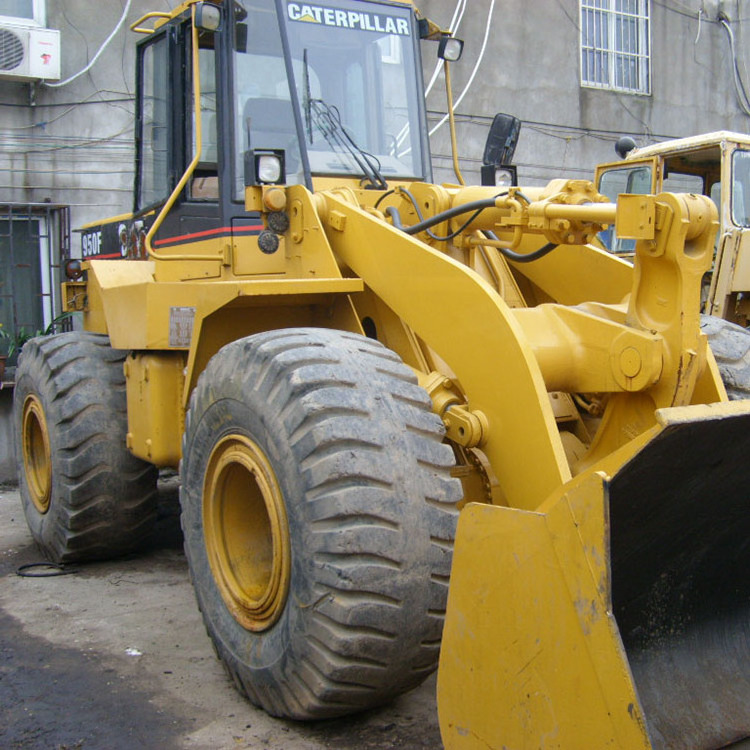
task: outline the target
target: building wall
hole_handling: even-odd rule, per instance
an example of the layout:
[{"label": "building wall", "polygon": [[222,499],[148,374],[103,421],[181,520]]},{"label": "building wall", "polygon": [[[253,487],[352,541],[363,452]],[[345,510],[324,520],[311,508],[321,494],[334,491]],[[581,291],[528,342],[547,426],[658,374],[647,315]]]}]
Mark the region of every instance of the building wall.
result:
[{"label": "building wall", "polygon": [[[164,11],[177,3],[166,0],[132,0],[127,19],[90,71],[63,87],[0,81],[0,201],[70,203],[72,227],[77,227],[87,222],[130,211],[132,204],[134,145],[134,52],[139,36],[129,30],[129,25],[150,10]],[[56,0],[47,4],[47,26],[61,31],[62,81],[83,69],[115,27],[122,16],[125,0]]]},{"label": "building wall", "polygon": [[[652,96],[640,96],[583,88],[579,84],[578,0],[466,0],[464,14],[456,33],[467,42],[463,59],[452,66],[455,97],[460,97],[479,58],[487,28],[487,43],[470,89],[457,107],[461,165],[468,182],[477,182],[485,136],[493,114],[499,111],[517,115],[524,122],[516,154],[521,184],[541,184],[557,176],[590,177],[597,162],[616,158],[612,146],[621,133],[633,135],[640,146],[658,139],[718,129],[748,130],[747,118],[737,104],[732,78],[732,63],[726,34],[715,19],[720,8],[730,17],[740,51],[743,47],[743,25],[750,16],[749,0],[705,0],[691,4],[675,0],[652,1]],[[132,201],[134,50],[137,37],[127,26],[147,11],[168,9],[177,0],[132,0],[127,19],[90,72],[60,88],[0,81],[0,201],[70,203],[72,226],[130,211]],[[48,3],[48,27],[61,29],[63,80],[83,68],[117,24],[126,0],[58,0]],[[435,174],[438,181],[453,181],[447,128],[444,124],[432,138]],[[446,28],[461,0],[418,0],[422,11]],[[435,126],[446,109],[442,73],[428,98],[431,126]],[[429,81],[436,63],[436,44],[423,44],[425,78]]]},{"label": "building wall", "polygon": [[[716,19],[720,9],[729,17],[739,52],[743,50],[743,30],[750,19],[750,4],[747,0],[683,2],[679,0],[651,0],[652,90],[650,97],[580,87],[579,58],[579,13],[577,0],[550,2],[535,0],[469,0],[456,34],[467,41],[463,58],[451,67],[455,100],[461,95],[479,57],[485,32],[489,28],[485,52],[471,88],[457,109],[461,165],[467,181],[476,181],[488,126],[495,111],[517,115],[524,122],[515,157],[521,184],[544,184],[551,176],[590,177],[597,162],[616,160],[613,144],[621,134],[633,135],[638,145],[720,129],[747,131],[750,124],[738,105],[733,83],[732,62],[727,35]],[[447,124],[431,139],[437,179],[453,181]],[[420,0],[420,9],[444,27],[448,27],[460,0]],[[445,96],[437,84],[427,100],[433,126],[445,109]],[[426,79],[434,68],[435,50],[425,44],[424,55]],[[746,52],[739,64],[744,76]]]}]

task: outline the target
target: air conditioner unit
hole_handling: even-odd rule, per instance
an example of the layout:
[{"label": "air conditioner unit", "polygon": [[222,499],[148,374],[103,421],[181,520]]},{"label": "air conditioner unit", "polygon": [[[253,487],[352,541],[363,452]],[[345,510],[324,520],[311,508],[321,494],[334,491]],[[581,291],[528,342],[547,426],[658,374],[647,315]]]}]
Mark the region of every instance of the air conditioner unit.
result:
[{"label": "air conditioner unit", "polygon": [[46,80],[58,80],[60,76],[60,30],[27,27],[3,23],[0,27],[0,79],[24,81],[45,79]]}]

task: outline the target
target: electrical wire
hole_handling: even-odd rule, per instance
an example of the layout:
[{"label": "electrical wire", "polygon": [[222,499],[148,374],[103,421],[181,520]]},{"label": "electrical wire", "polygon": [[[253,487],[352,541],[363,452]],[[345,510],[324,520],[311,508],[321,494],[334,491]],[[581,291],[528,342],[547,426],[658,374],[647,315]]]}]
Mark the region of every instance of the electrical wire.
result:
[{"label": "electrical wire", "polygon": [[48,120],[38,122],[25,126],[11,127],[7,127],[2,130],[7,131],[18,131],[27,130],[39,127],[43,128],[57,121],[76,109],[77,107],[87,103],[109,103],[108,101],[102,100],[91,102],[90,100],[99,94],[101,90],[96,90],[84,98],[82,101],[70,104],[63,112]]},{"label": "electrical wire", "polygon": [[[623,135],[630,135],[636,138],[643,135],[641,131],[612,130],[598,129],[573,125],[526,120],[522,120],[523,130],[533,129],[546,135],[562,139],[568,139],[567,135],[562,134],[556,135],[552,131],[556,130],[565,132],[578,133],[604,141],[614,143]],[[456,119],[460,122],[468,122],[486,128],[493,118],[492,116],[477,114],[457,114]],[[659,140],[667,140],[681,137],[674,134],[661,134],[651,133],[650,137]],[[427,110],[428,120],[434,120],[445,115],[442,111],[434,110]]]},{"label": "electrical wire", "polygon": [[87,65],[77,73],[62,81],[55,83],[50,83],[43,80],[42,84],[50,88],[58,88],[67,85],[81,76],[90,70],[108,45],[121,28],[126,18],[131,6],[132,0],[128,0],[119,21],[97,52]]},{"label": "electrical wire", "polygon": [[[44,174],[65,175],[70,176],[71,173],[69,169],[42,169],[30,168],[21,170],[11,167],[0,167],[0,172],[18,173],[20,171],[26,174]],[[124,175],[132,175],[134,169],[130,168],[131,169],[113,170],[109,169],[105,171],[95,170],[76,169],[75,176],[101,176]]]},{"label": "electrical wire", "polygon": [[702,6],[698,11],[698,26],[697,33],[696,37],[694,41],[694,45],[697,45],[701,35],[701,27],[702,29],[701,23],[704,12]]},{"label": "electrical wire", "polygon": [[[135,98],[132,94],[104,88],[99,88],[94,93],[102,94],[107,93],[117,95],[118,98],[105,99],[101,99],[97,101],[91,101],[91,97],[87,97],[84,100],[71,102],[72,101],[49,101],[42,103],[37,103],[33,106],[37,109],[50,109],[54,108],[75,106],[81,104],[95,104],[106,103],[104,104],[127,102],[134,102]],[[30,105],[28,103],[6,102],[0,102],[0,107],[13,108],[28,109]]]},{"label": "electrical wire", "polygon": [[724,28],[728,36],[733,65],[733,72],[734,84],[738,102],[741,108],[746,115],[750,116],[750,100],[740,75],[739,65],[734,36],[732,29],[724,16],[719,16],[719,22]]},{"label": "electrical wire", "polygon": [[113,141],[134,127],[132,122],[125,127],[112,135],[84,140],[78,143],[70,144],[66,144],[49,147],[39,148],[31,148],[26,150],[26,153],[44,153],[68,149],[74,149],[106,142]]}]

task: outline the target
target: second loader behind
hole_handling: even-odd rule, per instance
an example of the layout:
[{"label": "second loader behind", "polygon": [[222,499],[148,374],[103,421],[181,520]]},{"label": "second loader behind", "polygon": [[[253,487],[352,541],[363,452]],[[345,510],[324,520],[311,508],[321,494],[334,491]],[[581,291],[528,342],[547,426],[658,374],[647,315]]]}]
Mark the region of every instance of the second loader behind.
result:
[{"label": "second loader behind", "polygon": [[[737,741],[750,733],[748,448],[750,407],[730,402],[699,324],[700,283],[711,262],[718,215],[706,196],[665,193],[608,200],[585,181],[555,180],[544,188],[450,186],[431,182],[418,39],[436,39],[446,57],[456,52],[453,40],[404,2],[329,0],[323,5],[271,0],[186,1],[172,11],[151,13],[139,21],[136,179],[133,212],[84,227],[84,261],[67,264],[66,309],[82,313],[84,331],[30,341],[19,362],[15,400],[22,501],[33,536],[53,560],[85,560],[123,553],[139,545],[152,521],[157,467],[179,468],[185,549],[199,606],[217,653],[240,691],[275,716],[302,719],[333,717],[376,706],[415,686],[438,667],[438,711],[446,748],[711,748]],[[611,226],[636,243],[634,267],[588,243]]]}]

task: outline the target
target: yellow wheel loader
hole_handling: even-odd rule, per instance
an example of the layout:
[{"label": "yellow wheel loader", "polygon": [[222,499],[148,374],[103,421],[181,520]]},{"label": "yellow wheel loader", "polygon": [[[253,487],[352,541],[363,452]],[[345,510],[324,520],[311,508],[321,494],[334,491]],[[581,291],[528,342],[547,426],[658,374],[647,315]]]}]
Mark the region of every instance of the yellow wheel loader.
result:
[{"label": "yellow wheel loader", "polygon": [[[558,180],[544,188],[443,186],[431,183],[418,40],[435,39],[445,60],[456,59],[460,45],[402,1],[336,0],[310,4],[276,0],[187,1],[170,12],[156,11],[139,20],[136,175],[133,212],[83,228],[83,260],[67,263],[66,308],[81,312],[85,331],[30,341],[19,360],[15,404],[22,500],[34,538],[54,560],[83,560],[119,554],[138,545],[151,521],[157,467],[179,467],[185,550],[199,606],[217,652],[240,691],[273,715],[298,719],[338,716],[379,705],[419,683],[438,666],[438,708],[443,741],[448,748],[722,748],[750,731],[748,530],[750,406],[729,400],[699,324],[701,280],[711,263],[718,216],[711,200],[696,194],[635,195],[610,202],[590,182]],[[589,244],[607,226],[636,241],[634,266]]]},{"label": "yellow wheel loader", "polygon": [[[712,267],[704,276],[701,296],[702,326],[718,362],[730,399],[744,399],[750,397],[750,331],[746,330],[750,321],[750,156],[750,135],[726,131],[719,131],[685,138],[669,140],[637,149],[632,138],[624,137],[615,146],[623,161],[599,164],[595,179],[598,190],[614,201],[620,193],[653,194],[665,191],[695,193],[711,197],[719,211],[719,226]],[[634,241],[618,237],[610,227],[599,235],[599,239],[611,251],[625,258],[633,253]]]}]

